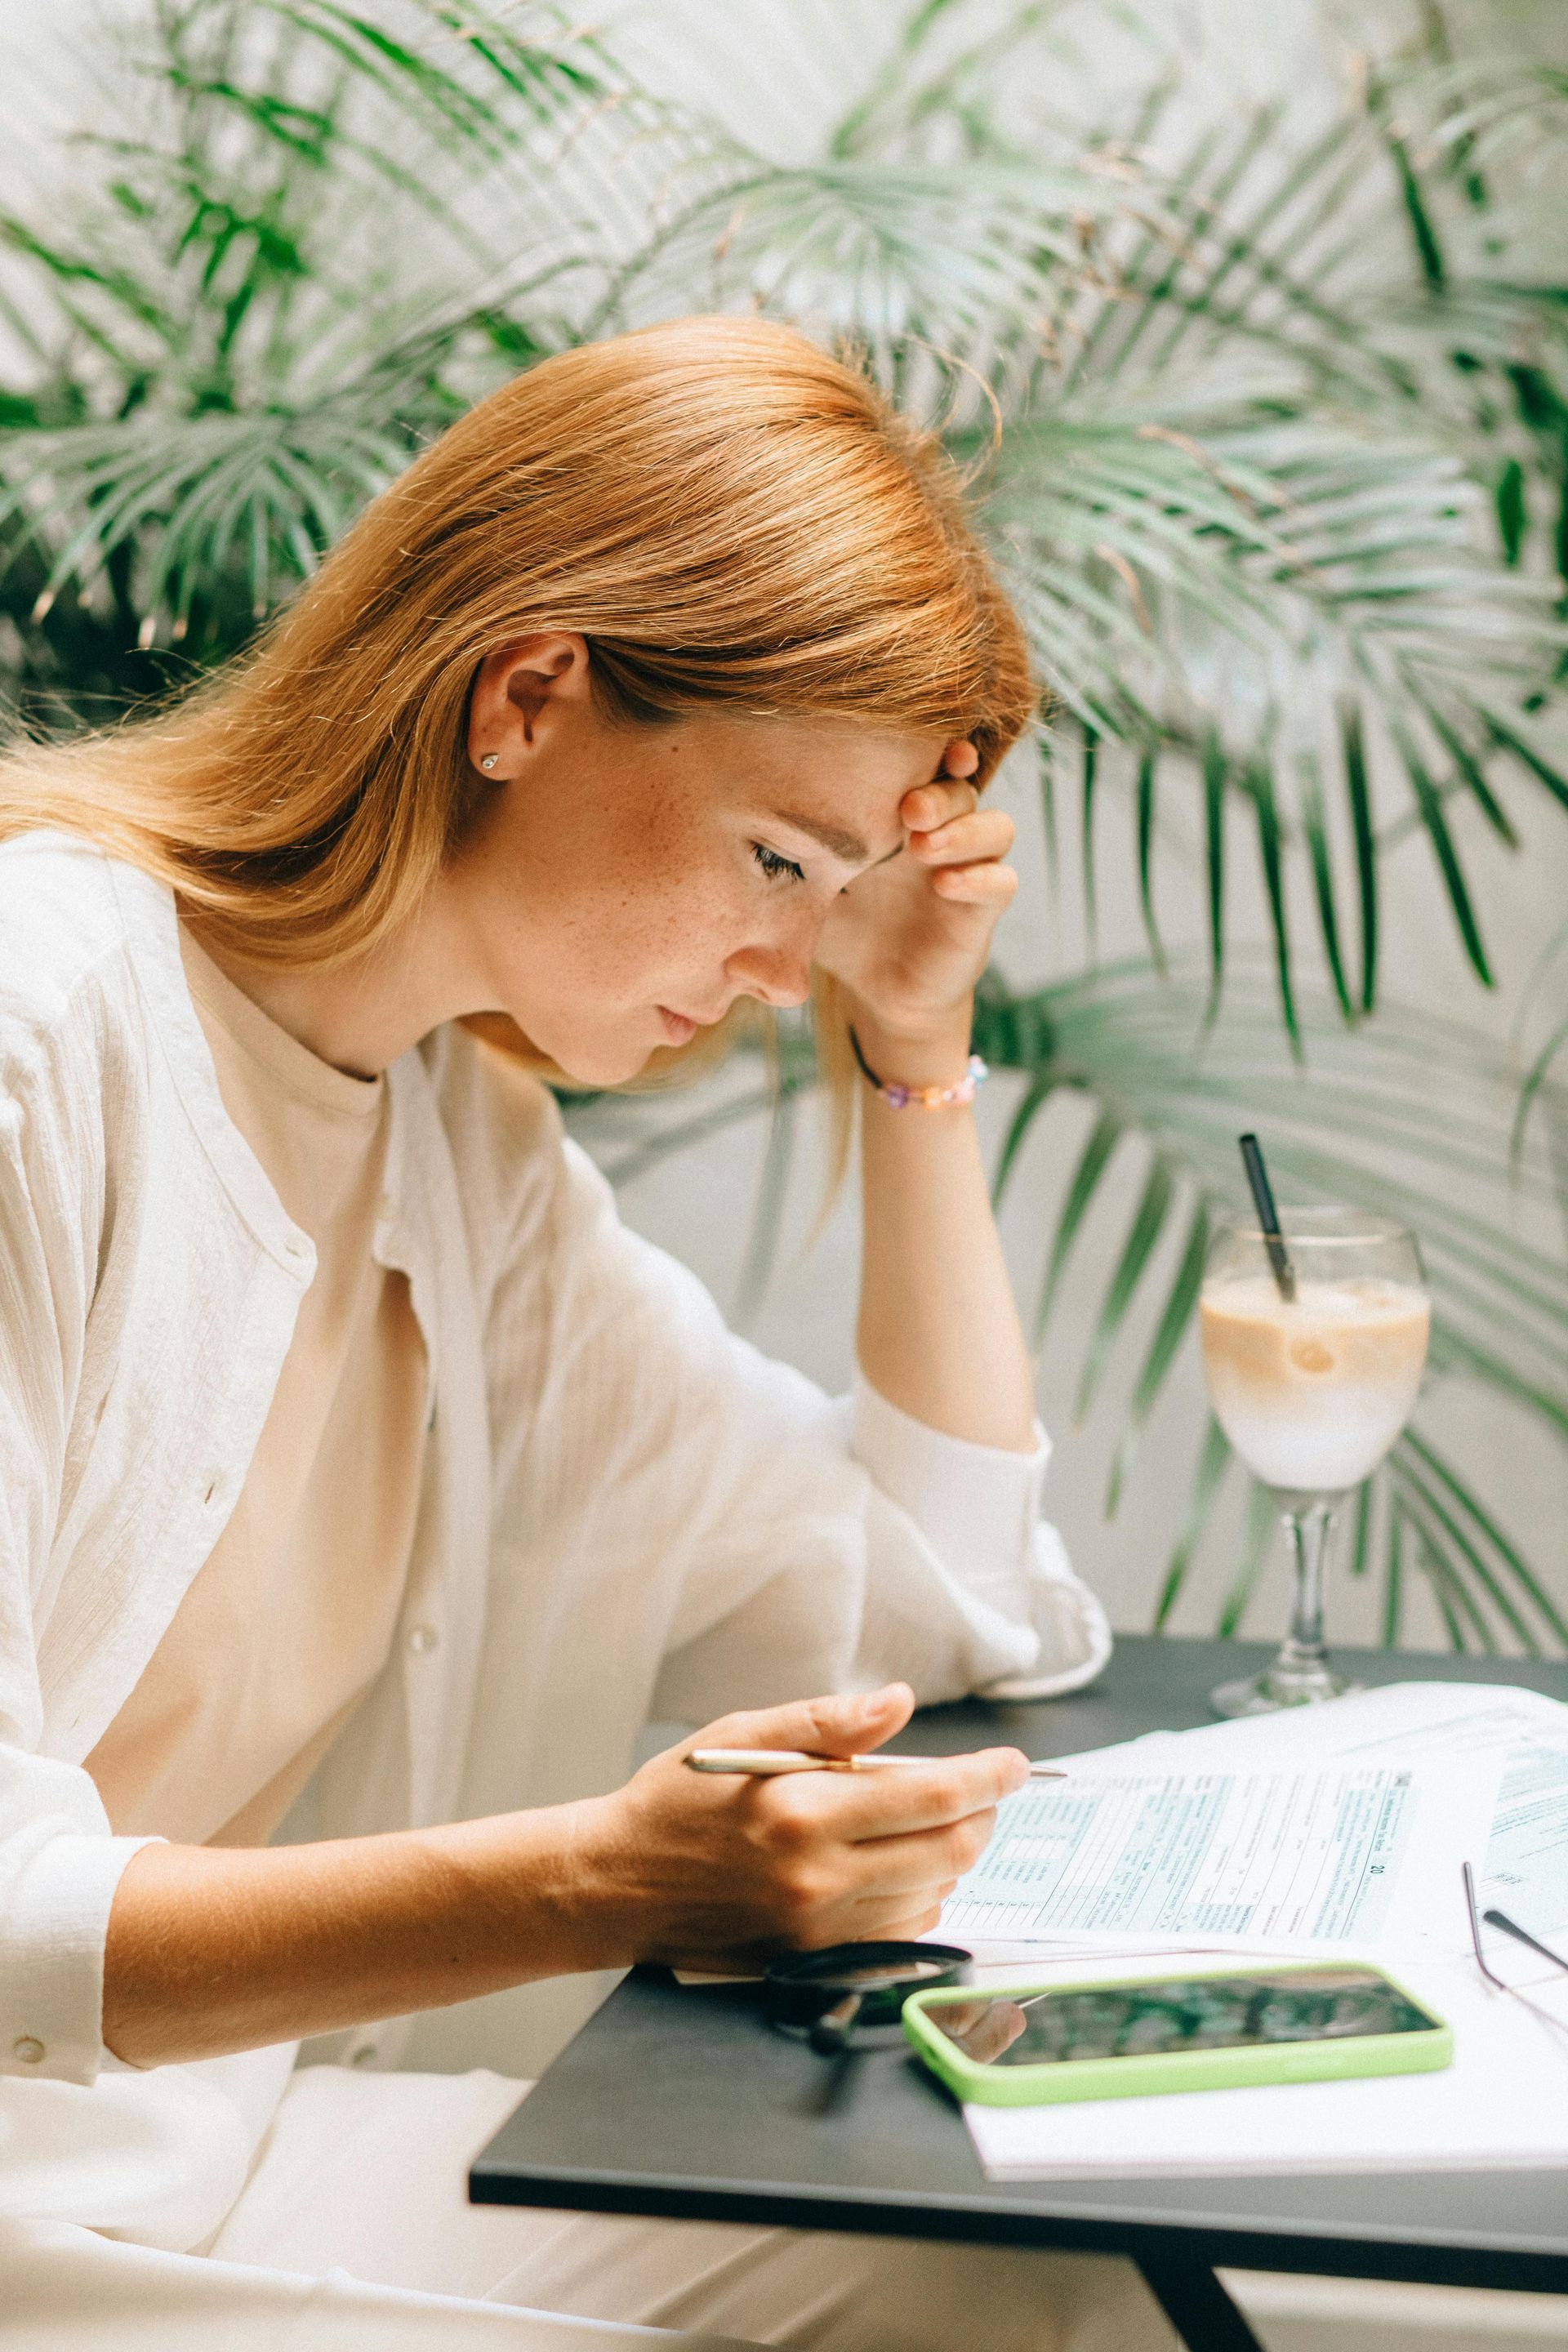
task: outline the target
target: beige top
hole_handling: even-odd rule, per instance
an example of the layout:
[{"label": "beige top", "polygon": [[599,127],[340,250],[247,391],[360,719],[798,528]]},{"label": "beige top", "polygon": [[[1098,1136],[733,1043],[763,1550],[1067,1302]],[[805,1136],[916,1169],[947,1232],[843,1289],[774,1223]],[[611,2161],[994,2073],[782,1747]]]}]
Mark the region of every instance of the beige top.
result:
[{"label": "beige top", "polygon": [[328,1065],[266,1016],[181,928],[181,950],[193,1001],[212,1054],[223,1103],[294,1221],[309,1234],[319,1255],[267,1420],[232,1514],[127,1701],[86,1761],[116,1832],[232,1845],[263,1843],[283,1817],[357,1699],[386,1662],[401,1601],[415,1527],[425,1429],[426,1356],[405,1276],[380,1266],[371,1248],[382,1191],[387,1118],[384,1080],[358,1080]]}]

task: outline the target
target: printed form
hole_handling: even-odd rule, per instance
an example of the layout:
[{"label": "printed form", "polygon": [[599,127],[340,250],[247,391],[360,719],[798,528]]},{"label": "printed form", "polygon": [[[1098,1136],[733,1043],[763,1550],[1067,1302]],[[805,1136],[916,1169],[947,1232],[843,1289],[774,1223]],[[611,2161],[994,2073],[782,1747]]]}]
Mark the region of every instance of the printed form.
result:
[{"label": "printed form", "polygon": [[1510,1754],[1500,1784],[1482,1873],[1482,1900],[1507,1910],[1541,1936],[1568,1929],[1568,1742],[1544,1741],[1515,1748]]},{"label": "printed form", "polygon": [[[1328,1706],[1218,1724],[1178,1734],[1157,1734],[1081,1760],[1088,1770],[1154,1763],[1255,1771],[1398,1762],[1412,1769],[1423,1789],[1436,1772],[1465,1775],[1458,1809],[1447,1821],[1447,1865],[1429,1837],[1405,1882],[1406,1898],[1432,1889],[1436,1933],[1409,1915],[1400,1922],[1402,1942],[1449,1944],[1456,1931],[1452,1885],[1460,1858],[1476,1863],[1482,1903],[1499,1905],[1543,1936],[1568,1930],[1568,1706],[1528,1689],[1482,1685],[1411,1683],[1352,1694]],[[1474,1796],[1494,1788],[1493,1806],[1484,1821],[1475,1816]]]},{"label": "printed form", "polygon": [[1504,1686],[1406,1684],[1350,1696],[1326,1706],[1143,1738],[1063,1760],[1068,1780],[1029,1789],[1004,1801],[991,1846],[944,1907],[942,1933],[996,1951],[1075,1946],[1084,1951],[1301,1946],[1468,1955],[1468,1934],[1458,1875],[1460,1859],[1476,1861],[1485,1900],[1512,1908],[1540,1934],[1568,1928],[1568,1707],[1530,1691]]},{"label": "printed form", "polygon": [[1117,1941],[1365,1943],[1376,1937],[1384,1922],[1409,1841],[1413,1811],[1410,1772],[1399,1767],[1345,1764],[1318,1773],[1131,1770],[1107,1777],[1076,1774],[1061,1786],[1026,1790],[1004,1801],[991,1846],[943,1909],[943,1935],[1022,1941],[1105,1937]]}]

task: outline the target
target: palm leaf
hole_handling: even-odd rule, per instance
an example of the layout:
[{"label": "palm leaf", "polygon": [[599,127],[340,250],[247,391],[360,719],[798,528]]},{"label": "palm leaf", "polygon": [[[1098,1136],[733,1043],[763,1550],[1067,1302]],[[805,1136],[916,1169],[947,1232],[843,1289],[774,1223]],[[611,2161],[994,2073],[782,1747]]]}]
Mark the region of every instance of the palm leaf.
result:
[{"label": "palm leaf", "polygon": [[1300,772],[1300,801],[1302,830],[1308,845],[1322,944],[1336,997],[1346,1024],[1353,1023],[1354,1013],[1342,958],[1335,886],[1318,763],[1313,754],[1302,754]]},{"label": "palm leaf", "polygon": [[1040,277],[1077,268],[1080,257],[1078,217],[1113,215],[1124,201],[1119,184],[1087,172],[1055,172],[995,160],[957,166],[834,160],[785,170],[740,152],[730,173],[716,172],[689,205],[661,226],[616,278],[588,326],[594,333],[689,302],[692,285],[704,285],[711,308],[754,304],[864,341],[885,369],[911,338],[965,358],[989,344],[996,321],[1039,297]]},{"label": "palm leaf", "polygon": [[1218,1013],[1223,980],[1226,931],[1225,912],[1225,797],[1228,768],[1216,734],[1211,730],[1205,742],[1202,761],[1210,969],[1210,982],[1205,1018],[1211,1022]]},{"label": "palm leaf", "polygon": [[1382,1636],[1384,1646],[1397,1647],[1400,1640],[1403,1598],[1403,1570],[1405,1530],[1404,1517],[1396,1503],[1391,1512],[1384,1576]]},{"label": "palm leaf", "polygon": [[1095,788],[1098,770],[1099,737],[1092,726],[1082,728],[1080,764],[1081,795],[1080,838],[1082,864],[1082,887],[1090,962],[1094,961],[1098,929],[1098,905],[1095,877]]},{"label": "palm leaf", "polygon": [[1361,1011],[1371,1012],[1376,1000],[1379,909],[1375,840],[1373,824],[1361,712],[1357,705],[1342,701],[1339,713],[1339,729],[1347,798],[1355,844],[1361,930]]},{"label": "palm leaf", "polygon": [[1156,757],[1146,751],[1138,762],[1136,785],[1138,878],[1141,912],[1154,967],[1163,974],[1164,970],[1164,955],[1153,904],[1152,861],[1155,824]]},{"label": "palm leaf", "polygon": [[1200,1198],[1193,1212],[1181,1255],[1136,1381],[1108,1486],[1104,1507],[1107,1518],[1114,1516],[1145,1425],[1191,1327],[1199,1293],[1210,1235],[1210,1221],[1206,1203]]},{"label": "palm leaf", "polygon": [[1282,1018],[1292,1053],[1299,1059],[1301,1054],[1301,1039],[1295,1006],[1290,950],[1285,901],[1280,823],[1271,769],[1260,761],[1250,768],[1246,781],[1257,811],[1259,856],[1277,950],[1277,967]]},{"label": "palm leaf", "polygon": [[1206,1425],[1204,1442],[1192,1484],[1184,1523],[1170,1560],[1153,1614],[1152,1631],[1162,1633],[1183,1590],[1213,1508],[1222,1479],[1234,1458],[1217,1422],[1211,1416]]},{"label": "palm leaf", "polygon": [[1057,1225],[1035,1318],[1036,1344],[1043,1334],[1055,1302],[1060,1278],[1085,1214],[1121,1137],[1121,1124],[1112,1113],[1101,1111],[1087,1137],[1072,1176]]},{"label": "palm leaf", "polygon": [[1430,837],[1465,950],[1478,977],[1486,988],[1493,985],[1491,971],[1466,884],[1445,817],[1441,797],[1410,737],[1402,727],[1394,729],[1395,737],[1423,824]]},{"label": "palm leaf", "polygon": [[1086,1357],[1075,1410],[1075,1420],[1081,1422],[1089,1410],[1100,1377],[1165,1224],[1174,1190],[1171,1170],[1162,1158],[1153,1160],[1107,1288]]},{"label": "palm leaf", "polygon": [[1233,1580],[1225,1599],[1216,1627],[1222,1638],[1231,1639],[1239,1635],[1244,1616],[1279,1524],[1279,1506],[1269,1490],[1255,1480],[1250,1483],[1244,1539]]},{"label": "palm leaf", "polygon": [[1568,1016],[1552,1030],[1532,1062],[1520,1089],[1517,1108],[1510,1134],[1510,1150],[1516,1160],[1522,1148],[1525,1129],[1531,1111],[1547,1081],[1552,1065],[1568,1042]]}]

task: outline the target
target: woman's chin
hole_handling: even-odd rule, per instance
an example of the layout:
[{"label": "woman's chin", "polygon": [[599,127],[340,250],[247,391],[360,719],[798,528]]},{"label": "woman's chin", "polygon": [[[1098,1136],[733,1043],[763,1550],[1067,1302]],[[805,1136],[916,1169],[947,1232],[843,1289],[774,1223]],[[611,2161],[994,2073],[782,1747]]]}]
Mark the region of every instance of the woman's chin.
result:
[{"label": "woman's chin", "polygon": [[606,1040],[573,1044],[556,1048],[552,1056],[559,1069],[575,1085],[588,1088],[606,1088],[628,1083],[642,1073],[657,1046],[650,1040]]}]

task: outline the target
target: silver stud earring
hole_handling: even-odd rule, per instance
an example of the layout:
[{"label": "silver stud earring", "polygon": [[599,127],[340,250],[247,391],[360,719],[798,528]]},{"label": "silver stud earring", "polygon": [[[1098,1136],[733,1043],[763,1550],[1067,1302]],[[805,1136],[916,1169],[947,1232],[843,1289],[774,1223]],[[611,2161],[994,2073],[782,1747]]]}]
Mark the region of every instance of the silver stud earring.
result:
[{"label": "silver stud earring", "polygon": [[492,772],[498,764],[498,755],[492,754],[487,754],[480,759],[479,763],[480,769],[487,772]]}]

